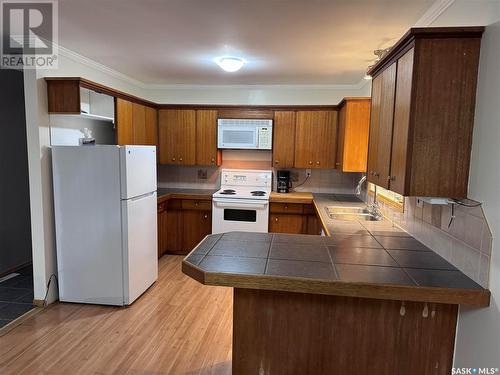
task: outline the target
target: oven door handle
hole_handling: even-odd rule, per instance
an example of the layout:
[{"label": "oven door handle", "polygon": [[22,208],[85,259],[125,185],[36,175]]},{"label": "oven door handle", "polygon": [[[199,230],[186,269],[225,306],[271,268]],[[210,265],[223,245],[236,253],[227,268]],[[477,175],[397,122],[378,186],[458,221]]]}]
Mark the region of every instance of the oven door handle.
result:
[{"label": "oven door handle", "polygon": [[256,203],[234,202],[226,202],[214,201],[215,206],[217,207],[239,209],[237,208],[246,209],[250,209],[254,208],[257,209],[261,209],[265,208],[268,204],[267,202],[260,203]]}]

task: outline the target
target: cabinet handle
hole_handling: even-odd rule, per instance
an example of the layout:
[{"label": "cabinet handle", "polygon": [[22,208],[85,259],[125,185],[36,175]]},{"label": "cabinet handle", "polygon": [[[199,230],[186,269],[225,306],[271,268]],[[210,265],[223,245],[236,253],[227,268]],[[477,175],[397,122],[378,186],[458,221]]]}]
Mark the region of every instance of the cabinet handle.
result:
[{"label": "cabinet handle", "polygon": [[278,217],[275,217],[275,222],[278,222],[279,221]]},{"label": "cabinet handle", "polygon": [[176,158],[174,156],[171,160],[174,162],[175,162]]},{"label": "cabinet handle", "polygon": [[284,208],[287,209],[288,209],[288,205],[285,205]]},{"label": "cabinet handle", "polygon": [[208,215],[206,213],[204,216],[204,219],[208,219]]},{"label": "cabinet handle", "polygon": [[388,176],[388,181],[395,181],[396,177],[394,176]]},{"label": "cabinet handle", "polygon": [[378,172],[374,172],[374,176],[377,177],[379,177],[380,176]]},{"label": "cabinet handle", "polygon": [[212,164],[215,163],[215,158],[212,158],[211,160]]},{"label": "cabinet handle", "polygon": [[279,161],[277,160],[276,159],[274,163],[277,165],[279,164]]},{"label": "cabinet handle", "polygon": [[195,202],[195,206],[199,206],[199,202]]},{"label": "cabinet handle", "polygon": [[341,164],[338,162],[335,163],[336,166],[340,166]]},{"label": "cabinet handle", "polygon": [[314,163],[311,161],[310,160],[308,164],[311,165]]},{"label": "cabinet handle", "polygon": [[316,161],[316,165],[319,166],[320,165],[320,161]]},{"label": "cabinet handle", "polygon": [[182,162],[183,160],[182,156],[181,158],[180,156],[179,161]]}]

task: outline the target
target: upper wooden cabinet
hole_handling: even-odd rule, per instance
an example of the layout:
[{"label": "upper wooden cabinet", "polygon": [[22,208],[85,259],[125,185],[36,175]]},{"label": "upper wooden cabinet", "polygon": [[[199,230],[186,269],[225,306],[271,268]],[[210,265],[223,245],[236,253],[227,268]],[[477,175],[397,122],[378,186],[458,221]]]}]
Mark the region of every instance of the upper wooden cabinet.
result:
[{"label": "upper wooden cabinet", "polygon": [[370,98],[346,98],[340,103],[340,108],[338,122],[338,136],[337,147],[336,168],[343,172],[366,172],[367,168],[368,140],[370,120]]},{"label": "upper wooden cabinet", "polygon": [[217,110],[196,110],[196,165],[202,165],[213,166],[217,165],[218,158],[217,143]]},{"label": "upper wooden cabinet", "polygon": [[337,111],[325,111],[319,110],[317,111],[296,111],[296,118],[295,141],[295,157],[294,166],[297,168],[335,168],[337,125]]},{"label": "upper wooden cabinet", "polygon": [[296,111],[277,111],[274,113],[273,136],[273,166],[276,168],[290,168],[294,167],[295,151],[295,138],[296,116]]},{"label": "upper wooden cabinet", "polygon": [[156,109],[132,102],[117,97],[116,104],[116,116],[117,138],[117,143],[120,145],[130,144],[135,145],[157,145],[157,134],[158,130],[157,121],[157,113]]},{"label": "upper wooden cabinet", "polygon": [[196,110],[191,110],[167,109],[159,111],[159,130],[160,164],[195,165],[196,161]]},{"label": "upper wooden cabinet", "polygon": [[484,27],[459,27],[455,28],[412,28],[369,73],[373,76],[371,117],[368,164],[368,180],[405,196],[421,196],[467,198],[467,193],[480,47]]}]

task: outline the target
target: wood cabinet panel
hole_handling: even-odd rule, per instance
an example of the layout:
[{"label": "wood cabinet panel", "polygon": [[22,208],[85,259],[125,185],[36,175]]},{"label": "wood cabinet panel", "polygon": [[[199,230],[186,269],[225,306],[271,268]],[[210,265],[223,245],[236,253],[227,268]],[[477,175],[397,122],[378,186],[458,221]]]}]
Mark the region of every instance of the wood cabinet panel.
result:
[{"label": "wood cabinet panel", "polygon": [[212,202],[207,200],[194,200],[188,199],[190,200],[182,200],[181,205],[182,209],[185,210],[189,209],[190,210],[211,210],[212,206]]},{"label": "wood cabinet panel", "polygon": [[395,62],[382,73],[382,83],[380,109],[380,120],[379,124],[377,164],[378,185],[384,188],[389,188],[389,180],[391,159],[392,139],[393,122],[396,80],[396,64]]},{"label": "wood cabinet panel", "polygon": [[295,149],[295,137],[296,115],[295,111],[276,111],[274,115],[273,133],[273,164],[275,168],[289,168],[294,167]]},{"label": "wood cabinet panel", "polygon": [[408,138],[410,121],[411,97],[411,92],[413,69],[414,48],[407,52],[398,60],[397,67],[396,92],[394,115],[394,121],[392,141],[391,169],[390,174],[390,189],[400,194],[404,195],[407,189],[405,187],[407,169],[409,167],[407,163],[409,154],[411,152]]},{"label": "wood cabinet panel", "polygon": [[269,232],[274,233],[291,233],[293,234],[302,233],[303,227],[303,220],[302,215],[292,214],[271,214],[269,222]]},{"label": "wood cabinet panel", "polygon": [[51,113],[74,114],[80,114],[81,110],[80,103],[80,84],[78,80],[57,80],[55,81],[47,81],[47,88],[48,112]]},{"label": "wood cabinet panel", "polygon": [[296,168],[333,168],[335,165],[337,128],[337,111],[298,111],[296,114],[295,155],[295,162],[294,164]]},{"label": "wood cabinet panel", "polygon": [[116,114],[117,136],[117,143],[120,145],[134,144],[134,138],[133,115],[133,102],[128,101],[117,97],[116,102]]},{"label": "wood cabinet panel", "polygon": [[217,163],[217,110],[196,110],[196,165],[204,165],[215,166]]},{"label": "wood cabinet panel", "polygon": [[149,107],[145,107],[145,143],[143,144],[150,145],[158,145],[158,113],[156,109]]},{"label": "wood cabinet panel", "polygon": [[159,205],[158,214],[158,257],[164,255],[168,248],[167,246],[168,242],[169,229],[168,224],[169,224],[168,219],[167,211],[166,209],[166,205]]},{"label": "wood cabinet panel", "polygon": [[380,114],[382,79],[383,79],[381,75],[373,78],[372,83],[372,89],[371,110],[370,119],[369,142],[368,150],[367,173],[368,181],[375,184],[379,184],[379,177],[376,173],[378,166],[378,150],[379,136]]},{"label": "wood cabinet panel", "polygon": [[146,111],[145,106],[140,104],[134,103],[132,105],[132,116],[133,138],[133,144],[138,145],[145,145],[146,139]]},{"label": "wood cabinet panel", "polygon": [[172,209],[174,210],[167,209],[167,231],[168,231],[166,243],[167,243],[167,252],[174,254],[184,254],[182,233],[182,219],[181,210]]},{"label": "wood cabinet panel", "polygon": [[183,210],[181,214],[182,216],[182,241],[183,253],[187,254],[189,252],[207,235],[211,233],[211,211]]},{"label": "wood cabinet panel", "polygon": [[160,158],[160,164],[171,164],[194,165],[196,161],[196,110],[182,110],[168,109],[159,111],[159,136]]},{"label": "wood cabinet panel", "polygon": [[347,99],[339,112],[339,122],[337,149],[336,168],[344,172],[366,172],[367,168],[368,141],[370,121],[370,98],[364,99]]},{"label": "wood cabinet panel", "polygon": [[281,213],[298,214],[302,214],[303,212],[303,206],[302,204],[294,203],[277,203],[273,202],[271,203],[270,204],[270,213]]}]

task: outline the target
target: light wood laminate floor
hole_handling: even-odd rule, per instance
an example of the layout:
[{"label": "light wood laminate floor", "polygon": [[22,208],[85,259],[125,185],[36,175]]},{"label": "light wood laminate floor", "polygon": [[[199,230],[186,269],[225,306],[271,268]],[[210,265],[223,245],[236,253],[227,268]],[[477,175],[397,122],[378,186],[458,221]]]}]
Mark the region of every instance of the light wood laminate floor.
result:
[{"label": "light wood laminate floor", "polygon": [[132,306],[123,308],[76,304],[56,303],[22,323],[0,339],[0,375],[17,374],[130,374],[139,375],[176,374],[192,375],[199,374],[231,374],[232,300],[232,288],[211,287],[203,286],[181,273],[181,256],[164,256],[159,263],[159,280]]}]

